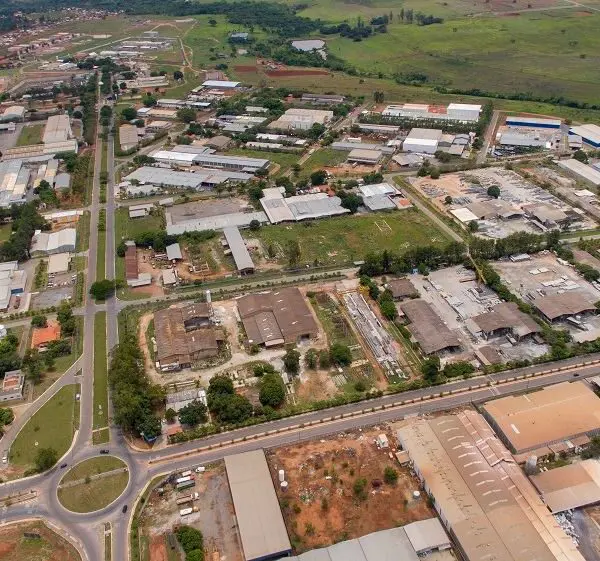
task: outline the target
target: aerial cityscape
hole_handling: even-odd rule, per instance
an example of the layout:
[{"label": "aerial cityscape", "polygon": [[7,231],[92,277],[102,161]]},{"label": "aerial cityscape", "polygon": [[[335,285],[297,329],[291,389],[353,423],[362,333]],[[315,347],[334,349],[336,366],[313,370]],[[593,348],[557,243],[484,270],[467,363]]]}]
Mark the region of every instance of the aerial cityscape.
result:
[{"label": "aerial cityscape", "polygon": [[600,561],[600,76],[600,0],[399,0],[260,0],[128,0],[6,0],[0,4],[0,561]]}]

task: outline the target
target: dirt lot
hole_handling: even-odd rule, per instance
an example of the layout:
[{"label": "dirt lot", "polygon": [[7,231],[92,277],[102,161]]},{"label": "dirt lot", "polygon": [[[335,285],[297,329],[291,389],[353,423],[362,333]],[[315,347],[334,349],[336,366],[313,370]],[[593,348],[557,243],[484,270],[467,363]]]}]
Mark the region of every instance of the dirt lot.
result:
[{"label": "dirt lot", "polygon": [[194,504],[199,511],[185,517],[179,516],[179,509],[189,506],[189,503],[181,506],[176,504],[176,494],[171,485],[165,485],[165,492],[162,497],[155,491],[151,496],[144,511],[140,526],[144,536],[149,540],[149,561],[165,561],[170,558],[167,551],[168,545],[167,534],[172,532],[175,526],[184,523],[199,529],[203,534],[206,553],[205,559],[209,559],[208,553],[218,552],[220,561],[242,561],[242,551],[235,521],[234,509],[223,461],[207,467],[207,471],[197,477],[195,487],[180,492],[180,496],[197,492],[200,496]]},{"label": "dirt lot", "polygon": [[241,212],[248,207],[248,203],[243,199],[234,197],[225,199],[215,199],[196,201],[175,205],[168,209],[173,223],[176,224],[186,220],[204,218],[224,214]]},{"label": "dirt lot", "polygon": [[272,70],[265,73],[270,77],[290,77],[305,76],[324,75],[328,75],[329,72],[321,70]]},{"label": "dirt lot", "polygon": [[[33,522],[6,526],[0,529],[0,560],[7,561],[79,561],[81,558],[75,548],[60,536],[53,532],[41,522]],[[41,539],[27,539],[23,537],[23,532],[34,532],[41,535]]]},{"label": "dirt lot", "polygon": [[[278,480],[278,470],[283,468],[289,485],[286,493],[276,487],[287,527],[294,549],[300,552],[354,538],[376,531],[402,525],[434,516],[432,509],[428,507],[423,497],[414,500],[413,492],[420,489],[417,480],[412,477],[408,469],[400,467],[395,460],[390,459],[388,455],[394,448],[395,440],[388,426],[342,434],[330,439],[308,442],[295,446],[281,448],[269,453],[269,463],[274,481]],[[399,475],[395,485],[383,484],[384,470],[388,466],[394,467]],[[390,449],[380,451],[373,442],[382,431],[386,433],[390,442]],[[354,492],[355,481],[366,479],[365,494],[361,497]]]}]

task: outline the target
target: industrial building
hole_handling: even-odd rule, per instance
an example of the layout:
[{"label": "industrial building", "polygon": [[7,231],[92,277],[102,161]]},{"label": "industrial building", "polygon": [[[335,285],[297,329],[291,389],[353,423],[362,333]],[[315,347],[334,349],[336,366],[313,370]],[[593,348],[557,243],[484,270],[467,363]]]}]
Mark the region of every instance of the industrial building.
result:
[{"label": "industrial building", "polygon": [[345,97],[341,95],[329,94],[323,94],[303,93],[300,101],[309,103],[322,105],[339,104],[345,102]]},{"label": "industrial building", "polygon": [[10,306],[11,297],[20,295],[24,293],[27,282],[27,271],[18,269],[18,261],[0,263],[0,311],[7,311]]},{"label": "industrial building", "polygon": [[173,223],[171,214],[167,211],[166,216],[166,229],[168,235],[179,235],[188,232],[210,230],[222,230],[226,227],[233,226],[240,228],[247,228],[255,220],[262,224],[269,222],[266,214],[261,211],[259,212],[238,212],[187,220],[175,223]]},{"label": "industrial building", "polygon": [[138,132],[140,130],[137,126],[129,124],[124,124],[119,127],[119,137],[120,147],[122,151],[127,151],[137,147],[139,141],[139,137]]},{"label": "industrial building", "polygon": [[509,127],[524,128],[532,128],[553,129],[560,130],[562,122],[560,119],[539,118],[531,117],[507,116],[506,121],[506,125]]},{"label": "industrial building", "polygon": [[450,541],[443,527],[437,518],[432,518],[414,522],[404,526],[376,532],[355,539],[338,542],[334,545],[307,552],[295,557],[291,557],[289,561],[418,561],[429,553],[451,549]]},{"label": "industrial building", "polygon": [[312,313],[299,289],[295,287],[287,287],[276,291],[248,294],[237,300],[238,312],[243,324],[249,344],[264,345],[268,347],[290,343],[296,343],[303,339],[315,338],[318,332],[318,327]]},{"label": "industrial building", "polygon": [[0,162],[0,207],[7,208],[14,204],[22,204],[26,202],[27,189],[30,177],[30,171],[23,166],[21,160],[9,160]]},{"label": "industrial building", "polygon": [[70,122],[70,117],[66,114],[50,116],[47,120],[42,137],[42,142],[46,144],[50,143],[63,142],[73,137]]},{"label": "industrial building", "polygon": [[26,112],[26,108],[22,106],[10,106],[5,109],[0,117],[0,122],[15,121],[23,121]]},{"label": "industrial building", "polygon": [[573,449],[577,446],[583,446],[590,442],[590,436],[597,434],[600,430],[600,398],[583,382],[563,382],[523,395],[510,396],[486,402],[483,406],[482,410],[486,418],[502,441],[517,455],[524,461],[528,455],[546,456],[553,452],[557,453]]},{"label": "industrial building", "polygon": [[337,141],[339,142],[333,142],[329,147],[329,148],[340,151],[352,151],[357,149],[368,150],[372,150],[379,151],[385,154],[393,154],[396,150],[394,146],[390,146],[383,144],[376,144],[361,142]]},{"label": "industrial building", "polygon": [[419,296],[419,292],[412,282],[407,278],[391,279],[385,286],[386,289],[390,291],[394,300],[403,300],[409,298],[414,298]]},{"label": "industrial building", "polygon": [[67,273],[69,270],[69,266],[71,258],[70,253],[57,253],[49,256],[48,263],[47,271],[48,275],[57,274]]},{"label": "industrial building", "polygon": [[188,152],[159,150],[150,154],[158,162],[170,164],[176,164],[192,166],[194,165],[226,170],[250,173],[255,173],[259,170],[266,170],[271,162],[267,159],[249,158],[241,156],[230,156],[208,153],[202,153],[198,154]]},{"label": "industrial building", "polygon": [[178,188],[190,188],[196,190],[202,190],[207,188],[211,188],[222,183],[245,182],[253,178],[252,173],[247,173],[207,169],[196,169],[192,172],[177,171],[161,168],[145,166],[139,168],[124,178],[124,181],[129,182],[135,180],[141,184],[152,185],[157,187]]},{"label": "industrial building", "polygon": [[534,133],[518,132],[510,129],[499,134],[497,140],[497,144],[501,147],[527,148],[530,149],[550,149],[554,146],[554,141],[561,139],[559,137],[551,138]]},{"label": "industrial building", "polygon": [[213,327],[208,320],[206,312],[206,306],[193,306],[176,307],[159,310],[154,315],[154,320],[156,344],[156,360],[161,371],[173,371],[189,366],[195,361],[217,356],[221,346],[225,341],[225,333],[219,328]]},{"label": "industrial building", "polygon": [[276,120],[269,123],[268,128],[278,130],[308,130],[315,124],[320,124],[324,125],[333,119],[333,111],[310,109],[292,108],[287,110],[283,115]]},{"label": "industrial building", "polygon": [[234,89],[240,86],[240,82],[233,81],[215,80],[207,80],[201,84],[203,88],[227,89]]},{"label": "industrial building", "polygon": [[78,153],[78,142],[74,139],[57,142],[50,142],[43,144],[20,146],[7,149],[3,151],[3,160],[9,160],[20,159],[24,161],[34,160],[38,161],[46,156],[48,160],[56,154],[63,152],[69,152]]},{"label": "industrial building", "polygon": [[298,221],[328,217],[345,214],[351,211],[341,206],[341,199],[336,196],[330,197],[325,193],[318,193],[302,195],[298,195],[284,198],[283,188],[268,188],[263,190],[263,196],[260,200],[261,205],[269,220],[273,224],[289,221]]},{"label": "industrial building", "polygon": [[582,179],[596,186],[600,186],[600,171],[594,167],[583,163],[578,160],[573,158],[565,160],[559,160],[557,165],[561,168],[573,173]]},{"label": "industrial building", "polygon": [[71,175],[66,172],[62,172],[56,174],[54,181],[54,188],[57,190],[62,191],[70,189],[71,185]]},{"label": "industrial building", "polygon": [[165,249],[167,256],[168,261],[181,261],[183,258],[181,250],[179,243],[172,243],[174,244],[167,245]]},{"label": "industrial building", "polygon": [[432,129],[414,128],[413,127],[404,141],[402,147],[403,151],[429,154],[433,154],[438,150],[438,146],[443,134],[443,131],[438,129]]},{"label": "industrial building", "polygon": [[354,149],[348,153],[347,160],[349,163],[353,163],[369,165],[377,165],[381,160],[383,156],[383,152],[376,150]]},{"label": "industrial building", "polygon": [[57,253],[71,253],[75,252],[76,244],[76,228],[67,228],[53,232],[48,232],[36,231],[32,239],[30,251],[32,257],[46,256]]},{"label": "industrial building", "polygon": [[22,399],[23,397],[23,391],[25,380],[25,376],[21,370],[14,370],[5,372],[0,391],[0,402]]},{"label": "industrial building", "polygon": [[468,410],[456,415],[446,415],[430,419],[411,419],[397,429],[397,436],[402,447],[408,454],[415,471],[460,554],[465,561],[579,561],[584,559],[569,536],[565,533],[540,499],[532,486],[501,442],[497,439],[483,417],[476,412]]},{"label": "industrial building", "polygon": [[538,491],[550,511],[554,514],[598,503],[600,502],[600,462],[596,459],[588,459],[576,463],[559,467],[544,471],[530,477],[531,481]]},{"label": "industrial building", "polygon": [[236,516],[245,561],[263,561],[289,556],[292,549],[265,456],[263,449],[225,456],[224,460]]},{"label": "industrial building", "polygon": [[595,148],[600,148],[600,126],[593,124],[582,124],[584,125],[574,126],[569,129],[569,136],[573,135],[578,136],[582,138],[583,142]]},{"label": "industrial building", "polygon": [[132,288],[151,285],[152,277],[150,273],[140,273],[139,270],[137,255],[137,249],[135,243],[131,241],[126,242],[127,247],[124,258],[125,262],[125,279],[128,286]]},{"label": "industrial building", "polygon": [[509,334],[517,340],[520,340],[528,336],[543,331],[537,323],[531,316],[520,311],[517,304],[513,302],[502,302],[493,307],[491,311],[472,317],[472,321],[476,326],[477,330],[485,339]]},{"label": "industrial building", "polygon": [[451,331],[429,303],[421,299],[414,299],[401,304],[400,307],[410,322],[406,327],[411,334],[413,339],[419,344],[423,353],[427,355],[444,351],[453,351],[458,350],[461,346],[460,342],[456,334]]},{"label": "industrial building", "polygon": [[571,291],[562,293],[550,294],[537,298],[532,302],[535,307],[547,320],[551,322],[563,320],[569,317],[585,313],[595,313],[597,310],[593,301],[585,294],[578,291]]},{"label": "industrial building", "polygon": [[233,259],[236,267],[241,276],[254,273],[255,267],[244,241],[237,227],[236,226],[223,228],[223,232],[227,248]]},{"label": "industrial building", "polygon": [[406,103],[401,105],[389,105],[381,113],[383,117],[394,118],[424,119],[437,120],[448,120],[455,121],[474,122],[478,121],[482,109],[482,105],[468,104],[452,103],[447,106],[437,106],[425,104]]},{"label": "industrial building", "polygon": [[206,390],[202,389],[189,389],[167,394],[165,399],[166,403],[166,409],[172,409],[177,412],[184,407],[196,401],[207,405],[207,399]]}]

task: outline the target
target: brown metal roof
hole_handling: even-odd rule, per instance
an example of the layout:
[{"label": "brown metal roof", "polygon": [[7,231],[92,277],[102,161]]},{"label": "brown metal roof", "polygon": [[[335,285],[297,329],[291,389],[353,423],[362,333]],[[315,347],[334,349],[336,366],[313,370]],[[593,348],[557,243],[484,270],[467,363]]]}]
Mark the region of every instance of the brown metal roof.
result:
[{"label": "brown metal roof", "polygon": [[315,335],[318,329],[313,316],[301,292],[296,287],[287,287],[273,292],[246,295],[238,300],[238,310],[249,339],[258,344],[269,343],[282,338],[289,341],[306,334]]},{"label": "brown metal roof", "polygon": [[126,250],[125,257],[125,272],[127,280],[132,279],[137,279],[139,275],[138,265],[137,260],[137,249],[135,245],[129,245]]},{"label": "brown metal roof", "polygon": [[520,311],[517,304],[513,302],[503,302],[493,307],[492,311],[473,317],[472,319],[484,333],[491,333],[500,329],[512,329],[515,334],[521,337],[537,332],[541,332],[541,327],[528,315]]},{"label": "brown metal roof", "polygon": [[594,304],[588,296],[581,292],[572,291],[561,294],[548,295],[534,300],[535,307],[545,316],[549,319],[553,320],[563,316],[579,314],[584,312],[596,310]]},{"label": "brown metal roof", "polygon": [[402,298],[409,297],[414,295],[418,295],[418,291],[411,281],[405,277],[400,279],[395,279],[390,281],[387,286],[391,293],[394,298]]},{"label": "brown metal roof", "polygon": [[565,382],[523,395],[505,397],[484,403],[483,410],[513,449],[518,454],[571,439],[600,430],[600,400],[584,382]]},{"label": "brown metal roof", "polygon": [[192,319],[199,318],[205,319],[210,317],[210,307],[208,303],[195,303],[179,308],[181,312],[183,321],[187,321]]},{"label": "brown metal roof", "polygon": [[445,325],[443,321],[435,312],[429,303],[421,299],[416,299],[402,303],[400,307],[411,322],[407,327],[418,343],[425,354],[429,354],[443,350],[452,347],[460,347],[460,342],[457,336]]}]

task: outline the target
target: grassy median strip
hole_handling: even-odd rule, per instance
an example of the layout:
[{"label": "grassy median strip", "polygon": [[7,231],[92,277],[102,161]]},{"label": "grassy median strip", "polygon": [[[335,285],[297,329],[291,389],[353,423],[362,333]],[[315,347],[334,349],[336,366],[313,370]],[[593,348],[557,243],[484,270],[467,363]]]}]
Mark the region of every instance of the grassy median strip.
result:
[{"label": "grassy median strip", "polygon": [[76,395],[80,392],[80,387],[77,383],[62,388],[45,404],[34,414],[19,433],[10,450],[10,463],[19,466],[33,466],[37,452],[41,448],[54,448],[60,458],[70,447],[75,429],[78,425],[78,418],[79,404],[76,400]]},{"label": "grassy median strip", "polygon": [[102,209],[99,216],[97,248],[96,263],[96,280],[100,281],[104,279],[106,274],[105,270],[106,254],[106,234],[105,230],[106,226],[106,211]]},{"label": "grassy median strip", "polygon": [[94,330],[94,372],[93,395],[94,399],[93,422],[93,428],[96,429],[106,427],[108,423],[108,385],[107,362],[106,333],[106,312],[100,312],[95,315]]}]

